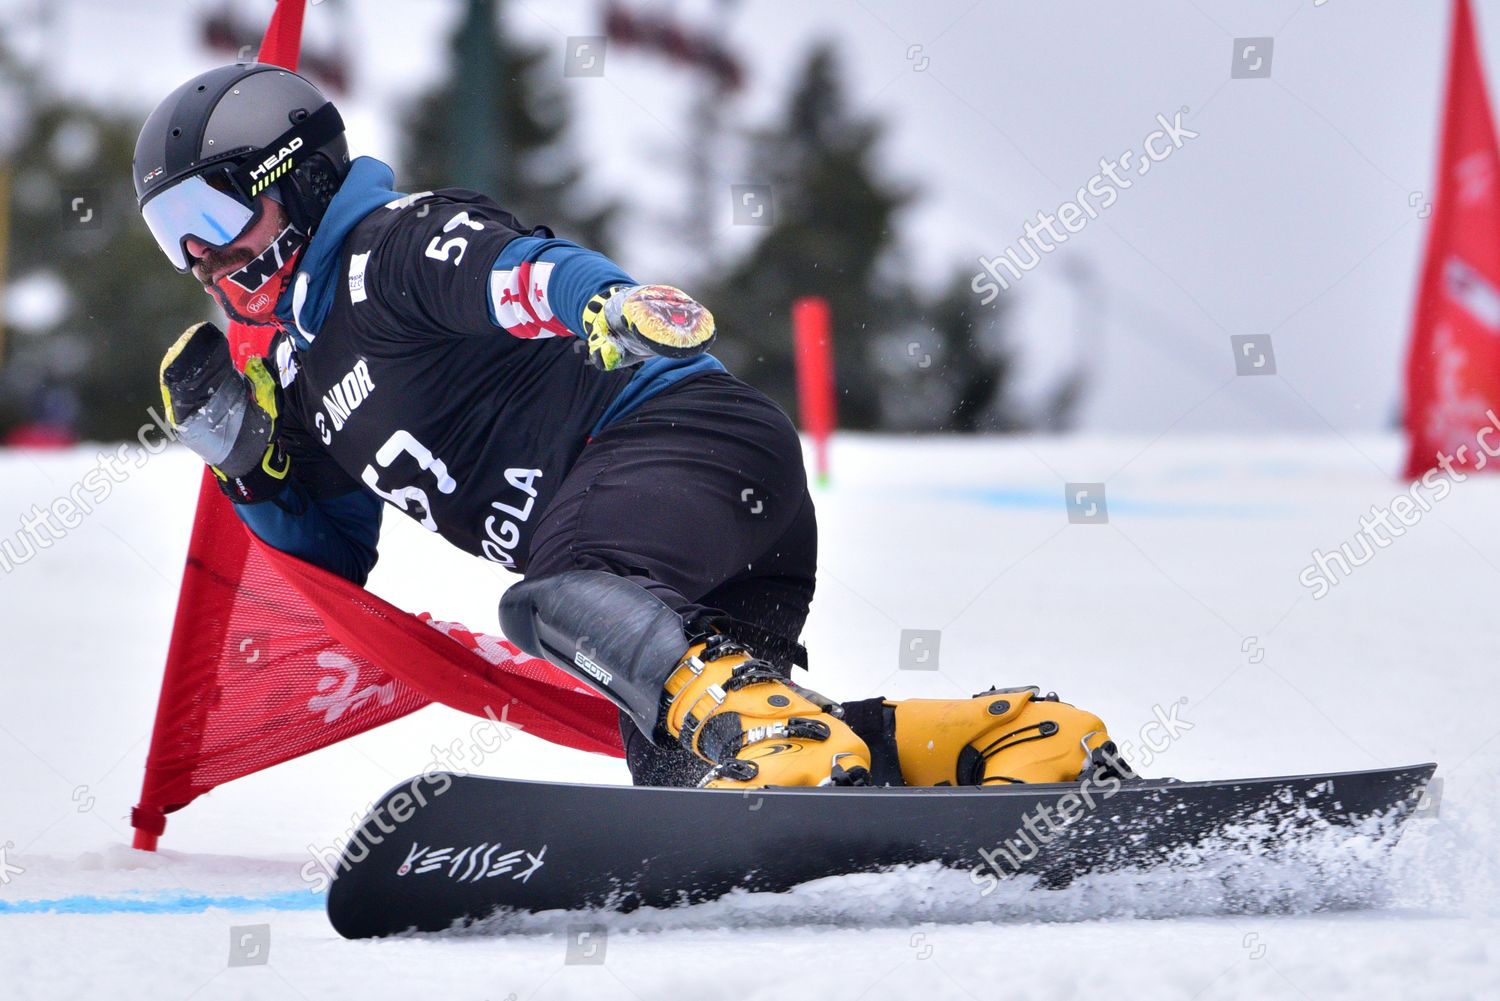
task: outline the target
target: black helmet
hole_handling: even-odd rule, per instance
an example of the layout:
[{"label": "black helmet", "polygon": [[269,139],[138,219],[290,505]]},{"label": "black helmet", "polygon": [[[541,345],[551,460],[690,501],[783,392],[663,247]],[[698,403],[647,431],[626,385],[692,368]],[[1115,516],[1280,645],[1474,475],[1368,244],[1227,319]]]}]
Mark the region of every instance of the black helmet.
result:
[{"label": "black helmet", "polygon": [[[230,243],[255,221],[258,195],[273,188],[294,227],[311,235],[348,170],[349,158],[341,116],[315,85],[293,72],[273,65],[251,63],[219,67],[196,76],[169,94],[145,120],[134,151],[133,176],[139,205],[160,244],[180,270],[186,270],[182,240],[193,235],[214,246]],[[242,207],[237,210],[225,200],[219,208],[221,219],[192,192],[152,202],[194,177],[207,182],[187,186],[199,194],[217,191]]]}]

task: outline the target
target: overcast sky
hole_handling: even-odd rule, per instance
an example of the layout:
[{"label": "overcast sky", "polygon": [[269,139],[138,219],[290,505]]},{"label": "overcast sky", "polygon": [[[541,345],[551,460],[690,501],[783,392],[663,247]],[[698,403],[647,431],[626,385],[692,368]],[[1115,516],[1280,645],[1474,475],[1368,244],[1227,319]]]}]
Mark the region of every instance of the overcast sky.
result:
[{"label": "overcast sky", "polygon": [[[725,108],[734,119],[762,122],[780,106],[790,74],[816,37],[837,40],[856,106],[890,123],[882,155],[887,174],[922,190],[906,221],[902,265],[928,284],[1017,244],[1027,219],[1057,208],[1098,173],[1100,159],[1140,148],[1161,114],[1198,133],[1133,184],[1014,286],[1028,352],[1028,387],[1037,392],[1081,350],[1095,362],[1082,425],[1095,430],[1370,431],[1387,426],[1395,416],[1424,227],[1419,215],[1433,173],[1449,5],[1437,0],[1205,0],[1105,6],[1088,2],[743,0],[730,15],[728,37],[749,68],[749,86]],[[635,275],[669,281],[692,265],[659,237],[679,218],[690,77],[648,55],[611,48],[603,77],[566,80],[585,128],[617,139],[591,173],[592,185],[637,207],[622,227],[622,263]],[[221,60],[196,44],[197,18],[218,0],[0,0],[0,17],[31,54],[46,45],[51,85],[141,112],[186,77]],[[357,54],[356,99],[343,103],[356,153],[394,153],[391,109],[439,73],[458,0],[352,0],[309,8],[310,45],[344,29]],[[515,31],[555,47],[559,77],[568,36],[600,34],[600,4],[533,0],[504,5]],[[1271,335],[1278,374],[1270,378],[1235,378],[1230,335]],[[1231,79],[1236,38],[1271,37],[1270,77]],[[1500,2],[1475,4],[1490,80],[1500,75]],[[729,184],[749,182],[725,155],[722,236],[730,246],[755,234],[730,224]],[[715,5],[703,1],[646,5],[709,24]],[[1096,276],[1088,297],[1067,279],[1072,262]],[[43,7],[55,12],[46,28],[13,28]],[[269,16],[271,0],[238,0],[241,11]]]}]

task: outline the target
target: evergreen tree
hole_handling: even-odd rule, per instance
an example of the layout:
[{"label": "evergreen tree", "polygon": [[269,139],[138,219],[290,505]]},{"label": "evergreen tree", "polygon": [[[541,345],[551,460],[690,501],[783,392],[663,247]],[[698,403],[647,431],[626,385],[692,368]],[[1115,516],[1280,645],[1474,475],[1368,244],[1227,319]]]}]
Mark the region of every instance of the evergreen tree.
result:
[{"label": "evergreen tree", "polygon": [[789,314],[792,301],[803,295],[821,295],[829,301],[833,319],[840,424],[847,427],[873,427],[879,419],[879,375],[871,360],[873,336],[908,320],[915,310],[912,294],[892,268],[883,268],[894,241],[894,218],[913,193],[880,180],[871,159],[882,132],[878,123],[853,116],[847,107],[832,45],[816,45],[798,76],[780,124],[752,137],[752,181],[770,185],[774,220],[750,252],[706,296],[724,334],[716,349],[737,372],[789,408],[794,405],[795,387]]},{"label": "evergreen tree", "polygon": [[970,432],[998,432],[1022,430],[1026,424],[1013,410],[1005,392],[1014,361],[1004,316],[1008,298],[1002,295],[988,305],[981,305],[971,287],[972,273],[961,270],[953,276],[943,293],[925,309],[934,343],[935,363],[923,369],[940,388],[941,408],[930,411],[921,425],[922,429]]},{"label": "evergreen tree", "polygon": [[[79,432],[88,439],[125,439],[149,422],[148,406],[161,407],[156,370],[164,351],[188,324],[215,311],[197,281],[174,273],[137,212],[130,169],[135,140],[144,116],[120,116],[44,96],[24,101],[25,138],[9,163],[12,176],[8,284],[60,288],[56,320],[22,329],[8,316],[0,384],[0,434],[34,417],[39,398],[64,398],[77,404]],[[36,94],[26,70],[0,55],[0,72],[12,82],[16,94]]]},{"label": "evergreen tree", "polygon": [[528,225],[546,224],[564,237],[608,253],[608,229],[616,206],[591,204],[578,192],[582,171],[566,146],[569,106],[562,84],[561,63],[557,50],[524,43],[505,33],[503,16],[497,14],[495,0],[468,0],[465,14],[452,34],[448,78],[416,101],[404,120],[404,169],[398,177],[404,190],[414,191],[456,186],[472,188],[492,197]]}]

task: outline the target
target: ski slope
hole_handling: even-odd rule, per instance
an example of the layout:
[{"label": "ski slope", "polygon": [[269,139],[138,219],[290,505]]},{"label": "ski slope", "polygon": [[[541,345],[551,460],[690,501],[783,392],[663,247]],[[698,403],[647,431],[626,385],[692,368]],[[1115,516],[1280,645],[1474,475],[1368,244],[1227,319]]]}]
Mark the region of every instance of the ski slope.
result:
[{"label": "ski slope", "polygon": [[[784,895],[741,895],[683,910],[614,916],[545,915],[476,934],[350,943],[335,936],[299,872],[317,847],[335,845],[370,801],[470,731],[470,719],[437,706],[332,749],[227,785],[171,818],[158,855],[129,850],[128,810],[136,799],[197,483],[197,461],[179,450],[149,459],[79,527],[0,577],[5,653],[0,665],[0,847],[0,993],[6,997],[462,999],[849,998],[1483,998],[1500,991],[1500,867],[1495,860],[1500,794],[1486,778],[1500,735],[1495,653],[1500,649],[1500,481],[1473,477],[1319,600],[1298,579],[1313,550],[1331,551],[1360,531],[1359,518],[1401,493],[1397,439],[1322,437],[936,439],[845,436],[835,444],[835,485],[818,493],[824,569],[806,638],[815,664],[806,682],[835,696],[964,696],[993,684],[1037,683],[1101,714],[1116,738],[1134,741],[1157,707],[1179,702],[1186,727],[1143,772],[1197,779],[1439,761],[1444,794],[1409,830],[1388,871],[1234,863],[1194,873],[1088,879],[1060,892],[1011,885],[983,897],[965,874],[926,869],[824,880]],[[392,516],[371,587],[401,606],[493,631],[495,600],[510,578]],[[55,454],[0,452],[0,539],[94,468],[97,447]],[[482,774],[598,782],[627,781],[622,763],[543,744],[521,732],[468,764]],[[1105,481],[1108,524],[1068,524],[1062,484]],[[934,670],[901,670],[902,629],[942,630]],[[229,966],[232,935],[268,935],[264,963]],[[586,925],[595,962],[567,963],[569,944]]]}]

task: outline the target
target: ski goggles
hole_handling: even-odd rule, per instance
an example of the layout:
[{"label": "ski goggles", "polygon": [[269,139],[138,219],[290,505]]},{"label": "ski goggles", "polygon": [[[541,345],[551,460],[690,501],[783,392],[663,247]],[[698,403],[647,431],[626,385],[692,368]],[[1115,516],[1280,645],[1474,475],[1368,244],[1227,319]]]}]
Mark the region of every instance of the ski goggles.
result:
[{"label": "ski goggles", "polygon": [[185,243],[191,236],[216,249],[231,244],[248,230],[260,214],[258,208],[246,205],[233,193],[216,188],[202,175],[189,177],[156,195],[141,208],[142,214],[152,234],[178,272],[188,272],[189,264]]},{"label": "ski goggles", "polygon": [[177,271],[187,273],[191,261],[185,246],[187,238],[194,238],[213,248],[221,248],[235,242],[258,221],[261,213],[259,195],[344,130],[342,120],[330,102],[263,147],[236,158],[236,162],[217,165],[155,192],[139,209],[151,233]]}]

